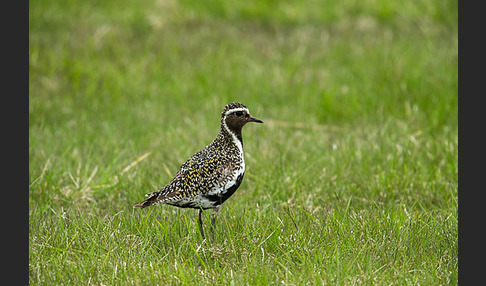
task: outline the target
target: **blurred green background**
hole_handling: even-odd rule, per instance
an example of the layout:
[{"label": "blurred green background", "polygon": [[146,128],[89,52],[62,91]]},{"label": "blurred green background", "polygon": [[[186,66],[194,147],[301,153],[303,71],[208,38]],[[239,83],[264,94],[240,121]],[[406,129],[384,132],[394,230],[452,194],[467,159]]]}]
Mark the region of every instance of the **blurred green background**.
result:
[{"label": "blurred green background", "polygon": [[[154,0],[128,1],[59,1],[29,0],[29,157],[30,281],[53,282],[60,276],[48,277],[51,270],[33,267],[52,255],[36,248],[43,227],[54,233],[58,227],[59,210],[102,217],[122,211],[129,222],[132,205],[142,200],[144,195],[165,185],[189,156],[212,141],[218,131],[220,113],[225,104],[235,100],[247,104],[253,116],[264,120],[264,125],[247,125],[243,131],[247,172],[241,188],[227,203],[222,215],[229,219],[244,210],[251,213],[259,206],[269,206],[275,213],[266,213],[268,220],[282,213],[282,204],[305,208],[312,212],[349,210],[370,212],[377,207],[384,211],[415,209],[438,220],[454,217],[441,229],[453,238],[443,246],[448,254],[439,258],[426,251],[417,255],[417,260],[429,256],[436,261],[447,261],[446,271],[407,281],[436,284],[446,278],[453,283],[457,277],[457,234],[458,28],[457,1],[421,0],[408,2],[375,0],[357,1],[189,1]],[[381,282],[395,282],[394,269],[388,269]],[[164,206],[149,212],[171,213],[171,207]],[[421,270],[427,273],[437,265],[432,263]],[[412,269],[404,266],[403,274]],[[107,282],[100,277],[97,283]]]},{"label": "blurred green background", "polygon": [[[426,148],[433,148],[442,156],[450,155],[447,170],[453,183],[457,177],[457,60],[457,1],[416,1],[412,3],[397,3],[393,1],[350,1],[342,4],[336,1],[249,1],[180,1],[133,1],[122,4],[115,1],[32,1],[30,5],[29,38],[29,146],[30,180],[38,177],[49,159],[50,164],[59,164],[59,170],[52,174],[61,180],[68,179],[63,173],[82,165],[90,172],[96,166],[105,174],[98,180],[110,179],[114,172],[146,152],[153,152],[150,168],[143,173],[153,174],[152,185],[145,185],[146,189],[160,187],[160,164],[164,162],[174,170],[195,151],[209,143],[217,133],[221,108],[228,102],[241,101],[248,106],[253,114],[266,122],[264,126],[246,127],[248,156],[254,153],[262,159],[248,165],[263,174],[269,174],[280,157],[295,155],[282,163],[294,166],[305,163],[307,157],[331,160],[330,145],[354,148],[349,140],[381,152],[368,153],[371,164],[383,165],[386,152],[393,158],[409,160],[418,169],[428,155]],[[357,159],[352,150],[343,151],[344,162]],[[397,146],[412,143],[409,137],[415,137],[417,151]],[[429,170],[416,174],[423,177]],[[279,166],[282,172],[290,166]],[[432,163],[428,168],[437,169]]]}]

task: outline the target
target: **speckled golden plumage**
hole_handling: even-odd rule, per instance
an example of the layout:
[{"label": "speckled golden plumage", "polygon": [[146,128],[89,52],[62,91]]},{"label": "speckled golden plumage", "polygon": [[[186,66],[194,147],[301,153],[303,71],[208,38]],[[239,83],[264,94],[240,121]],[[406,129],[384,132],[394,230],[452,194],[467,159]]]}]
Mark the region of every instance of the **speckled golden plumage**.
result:
[{"label": "speckled golden plumage", "polygon": [[[205,237],[202,226],[201,215],[202,210],[211,208],[217,211],[220,205],[232,195],[239,186],[244,176],[245,168],[241,130],[244,125],[249,122],[255,122],[262,123],[262,121],[251,116],[248,109],[243,103],[233,102],[225,106],[222,112],[220,131],[217,137],[207,146],[189,158],[180,168],[176,175],[165,187],[154,193],[147,194],[148,198],[134,207],[143,208],[160,203],[168,204],[185,208],[194,208],[199,209],[199,225],[202,236]],[[214,212],[212,223],[214,224]]]}]

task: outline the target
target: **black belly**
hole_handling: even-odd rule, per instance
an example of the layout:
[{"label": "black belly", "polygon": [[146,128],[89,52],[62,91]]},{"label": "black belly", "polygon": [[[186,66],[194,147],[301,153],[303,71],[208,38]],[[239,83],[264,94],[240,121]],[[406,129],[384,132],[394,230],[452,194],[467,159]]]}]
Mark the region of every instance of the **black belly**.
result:
[{"label": "black belly", "polygon": [[244,175],[244,173],[242,173],[242,174],[238,176],[236,181],[234,185],[229,188],[225,193],[215,194],[217,195],[205,195],[205,199],[206,198],[211,201],[214,202],[214,206],[216,206],[220,205],[226,201],[227,199],[233,195],[240,185],[243,179]]},{"label": "black belly", "polygon": [[[209,208],[214,208],[219,205],[223,203],[230,197],[233,195],[240,185],[243,179],[244,173],[238,176],[236,181],[234,185],[229,188],[225,193],[221,193],[213,195],[203,195],[206,199],[213,203],[213,206]],[[198,209],[202,207],[194,200],[177,200],[179,201],[167,202],[167,204],[175,206],[182,208],[194,208]],[[203,208],[206,209],[208,208]]]}]

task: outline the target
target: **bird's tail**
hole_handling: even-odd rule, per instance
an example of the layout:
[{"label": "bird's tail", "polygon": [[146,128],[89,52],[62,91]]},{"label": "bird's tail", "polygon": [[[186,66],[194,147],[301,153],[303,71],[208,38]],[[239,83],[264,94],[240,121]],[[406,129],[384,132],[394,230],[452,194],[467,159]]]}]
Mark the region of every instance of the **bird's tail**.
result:
[{"label": "bird's tail", "polygon": [[161,190],[151,193],[146,194],[147,199],[140,203],[133,206],[135,208],[143,208],[151,206],[155,204],[161,203],[165,203],[166,202],[172,198],[177,194],[177,192],[173,192],[169,193],[168,194],[164,187]]},{"label": "bird's tail", "polygon": [[151,206],[159,202],[160,202],[160,192],[153,192],[155,193],[150,193],[146,195],[148,198],[142,202],[137,204],[132,207],[136,208],[143,208]]}]

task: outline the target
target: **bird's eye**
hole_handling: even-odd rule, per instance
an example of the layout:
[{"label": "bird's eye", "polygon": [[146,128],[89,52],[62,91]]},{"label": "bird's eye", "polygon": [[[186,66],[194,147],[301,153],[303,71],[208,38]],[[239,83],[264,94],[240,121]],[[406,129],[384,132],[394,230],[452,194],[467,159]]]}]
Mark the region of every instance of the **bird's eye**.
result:
[{"label": "bird's eye", "polygon": [[238,116],[242,116],[243,114],[243,112],[242,111],[238,111],[234,113]]}]

